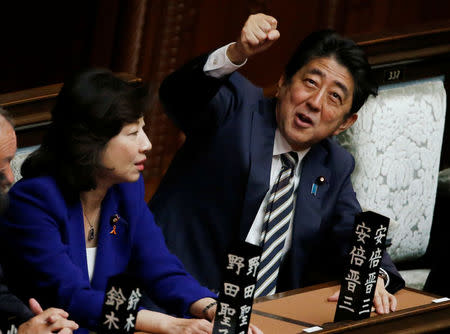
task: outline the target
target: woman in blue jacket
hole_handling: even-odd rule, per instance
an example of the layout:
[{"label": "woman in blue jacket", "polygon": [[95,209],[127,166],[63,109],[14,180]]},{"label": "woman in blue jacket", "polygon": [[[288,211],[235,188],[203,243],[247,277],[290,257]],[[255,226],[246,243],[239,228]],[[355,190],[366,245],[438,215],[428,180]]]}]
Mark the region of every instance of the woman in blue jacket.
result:
[{"label": "woman in blue jacket", "polygon": [[141,173],[151,144],[143,130],[144,124],[143,116],[148,100],[148,91],[142,87],[137,88],[117,78],[105,70],[89,70],[79,74],[65,84],[52,111],[52,122],[40,148],[27,159],[22,168],[23,178],[10,190],[10,207],[1,224],[1,231],[5,270],[13,291],[24,300],[34,296],[45,306],[51,305],[65,309],[80,326],[79,334],[98,329],[108,278],[114,275],[125,272],[135,275],[142,281],[151,299],[171,313],[184,317],[207,318],[203,319],[176,318],[165,314],[141,309],[136,316],[135,330],[156,333],[211,333],[214,310],[215,295],[201,285],[186,272],[177,258],[168,252],[162,236],[144,200],[144,185]]}]

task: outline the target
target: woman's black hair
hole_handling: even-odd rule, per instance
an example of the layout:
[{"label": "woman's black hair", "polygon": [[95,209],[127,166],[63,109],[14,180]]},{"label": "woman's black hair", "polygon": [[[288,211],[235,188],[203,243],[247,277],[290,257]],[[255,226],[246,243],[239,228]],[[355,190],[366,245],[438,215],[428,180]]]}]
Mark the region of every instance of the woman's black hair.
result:
[{"label": "woman's black hair", "polygon": [[26,159],[22,166],[21,171],[24,178],[48,175],[54,176],[66,194],[77,197],[80,191],[87,191],[96,188],[96,175],[104,169],[101,163],[102,152],[110,139],[118,134],[124,125],[135,122],[143,115],[148,105],[148,87],[135,87],[113,75],[109,70],[101,69],[89,69],[75,75],[64,83],[52,112],[52,122],[48,131],[43,139],[42,145]]}]

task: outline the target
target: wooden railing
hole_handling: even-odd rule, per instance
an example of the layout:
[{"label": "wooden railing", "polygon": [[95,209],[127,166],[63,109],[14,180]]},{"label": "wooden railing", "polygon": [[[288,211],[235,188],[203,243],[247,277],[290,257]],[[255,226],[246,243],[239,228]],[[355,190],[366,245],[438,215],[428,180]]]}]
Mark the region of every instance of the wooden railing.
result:
[{"label": "wooden railing", "polygon": [[[0,106],[6,109],[12,114],[16,128],[18,143],[18,148],[39,144],[47,126],[51,121],[51,110],[55,104],[56,98],[63,84],[58,82],[57,84],[48,85],[24,90],[0,94]],[[141,79],[126,73],[116,73],[117,76],[126,81],[132,83],[140,83]]]}]

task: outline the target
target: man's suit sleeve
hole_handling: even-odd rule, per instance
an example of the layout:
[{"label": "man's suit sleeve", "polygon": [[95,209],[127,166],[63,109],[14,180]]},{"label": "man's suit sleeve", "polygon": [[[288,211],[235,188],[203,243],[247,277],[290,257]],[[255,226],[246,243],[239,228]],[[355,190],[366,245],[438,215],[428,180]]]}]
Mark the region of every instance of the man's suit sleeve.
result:
[{"label": "man's suit sleeve", "polygon": [[389,254],[388,255],[388,251],[385,251],[383,255],[381,266],[387,273],[389,276],[389,283],[387,287],[386,288],[390,293],[394,293],[405,287],[405,283],[404,279],[403,279],[392,261]]},{"label": "man's suit sleeve", "polygon": [[[214,131],[227,117],[236,107],[240,102],[239,97],[240,92],[237,92],[235,83],[230,80],[230,77],[239,75],[236,73],[227,75],[219,79],[209,76],[204,73],[203,68],[207,60],[209,55],[207,54],[192,60],[165,78],[160,87],[159,96],[162,103],[167,114],[174,122],[187,136],[192,135],[206,135]],[[250,84],[241,87],[241,90],[249,93]],[[210,102],[214,99],[214,103]]]},{"label": "man's suit sleeve", "polygon": [[159,93],[160,99],[168,115],[182,131],[188,134],[196,129],[202,124],[214,124],[213,115],[207,111],[206,107],[208,103],[214,96],[220,88],[222,84],[222,80],[207,76],[203,71],[203,67],[209,55],[203,55],[191,61],[165,78],[160,87]]},{"label": "man's suit sleeve", "polygon": [[4,283],[3,272],[0,266],[0,315],[9,317],[14,316],[18,319],[17,323],[21,323],[26,321],[33,317],[33,313],[31,311],[23,302],[10,292],[8,288]]},{"label": "man's suit sleeve", "polygon": [[135,208],[136,219],[133,223],[133,245],[131,261],[138,274],[142,279],[151,298],[171,312],[181,316],[191,316],[189,312],[189,308],[192,303],[202,298],[208,297],[217,298],[216,295],[206,288],[201,286],[185,269],[177,257],[168,251],[162,232],[155,222],[152,214],[145,203],[144,198],[144,185],[142,181],[131,185],[134,193],[124,192],[129,194],[128,199],[135,199],[135,203],[128,204],[129,209]]},{"label": "man's suit sleeve", "polygon": [[[348,259],[348,253],[350,250],[350,239],[347,237],[352,235],[354,223],[355,215],[362,211],[361,209],[351,182],[351,173],[353,172],[355,164],[353,157],[350,156],[351,160],[349,171],[341,175],[345,176],[342,186],[337,204],[335,217],[339,222],[334,227],[334,235],[338,237],[339,243],[344,246],[339,248],[341,251],[341,258],[347,261]],[[381,266],[389,275],[390,281],[387,290],[393,294],[404,287],[404,281],[401,277],[391,259],[387,251],[385,251],[383,255]]]}]

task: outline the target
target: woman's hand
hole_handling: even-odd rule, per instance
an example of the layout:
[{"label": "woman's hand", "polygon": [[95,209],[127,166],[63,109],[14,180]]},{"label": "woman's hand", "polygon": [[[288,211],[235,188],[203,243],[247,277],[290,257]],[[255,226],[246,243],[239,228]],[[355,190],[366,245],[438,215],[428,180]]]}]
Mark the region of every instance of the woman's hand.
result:
[{"label": "woman's hand", "polygon": [[[186,319],[173,317],[162,313],[146,310],[142,310],[138,312],[136,322],[136,333],[144,332],[146,333],[185,334],[211,334],[213,329],[213,323],[205,319]],[[209,303],[214,302],[214,299],[210,298],[204,298],[192,304],[190,310],[193,315],[201,316],[205,316],[202,311]],[[248,334],[263,334],[263,332],[251,323],[249,326]],[[208,318],[213,317],[215,313],[215,305],[209,309],[207,313]]]},{"label": "woman's hand", "polygon": [[166,324],[163,329],[164,331],[161,333],[174,334],[212,334],[213,324],[207,320],[203,319],[193,319],[173,318],[170,322]]},{"label": "woman's hand", "polygon": [[136,322],[136,332],[174,334],[212,334],[213,325],[210,321],[203,319],[188,319],[178,318],[161,313],[147,310],[142,310],[138,312]]}]

